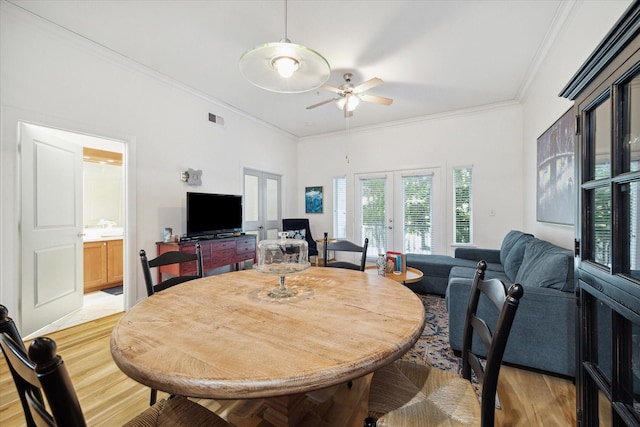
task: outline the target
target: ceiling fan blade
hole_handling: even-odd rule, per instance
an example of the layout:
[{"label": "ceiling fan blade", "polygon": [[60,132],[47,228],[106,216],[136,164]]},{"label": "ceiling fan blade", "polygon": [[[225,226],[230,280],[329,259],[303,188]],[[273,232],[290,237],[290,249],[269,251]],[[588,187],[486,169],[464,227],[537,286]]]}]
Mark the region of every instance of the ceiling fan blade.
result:
[{"label": "ceiling fan blade", "polygon": [[344,94],[343,90],[324,84],[321,87],[321,88],[341,95]]},{"label": "ceiling fan blade", "polygon": [[339,97],[335,97],[337,98],[328,99],[324,101],[314,104],[310,106],[306,107],[306,109],[312,109],[320,106],[331,102],[336,101],[340,98]]},{"label": "ceiling fan blade", "polygon": [[393,99],[378,96],[370,95],[362,94],[364,95],[359,95],[360,99],[363,101],[369,102],[386,105],[389,105],[393,103]]},{"label": "ceiling fan blade", "polygon": [[375,77],[356,86],[353,89],[354,92],[361,93],[372,88],[380,85],[385,82],[382,79]]}]

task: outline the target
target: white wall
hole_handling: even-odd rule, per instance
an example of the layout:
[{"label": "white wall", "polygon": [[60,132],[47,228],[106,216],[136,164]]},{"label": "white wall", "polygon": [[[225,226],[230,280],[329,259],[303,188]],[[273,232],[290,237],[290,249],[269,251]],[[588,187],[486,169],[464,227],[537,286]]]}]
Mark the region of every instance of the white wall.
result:
[{"label": "white wall", "polygon": [[[346,175],[348,207],[354,206],[354,175],[362,173],[430,168],[439,168],[441,177],[440,184],[442,199],[440,215],[449,220],[443,222],[442,253],[452,253],[452,198],[451,179],[453,166],[473,165],[474,244],[480,247],[499,248],[503,237],[510,229],[522,229],[522,179],[521,164],[522,118],[521,107],[515,104],[502,104],[481,109],[419,120],[372,129],[360,130],[302,139],[299,145],[299,184],[298,193],[302,194],[305,186],[324,186],[324,213],[309,215],[313,235],[322,237],[322,232],[332,230],[332,177]],[[353,214],[349,219],[348,237],[353,238]],[[299,211],[304,213],[304,200],[298,200]],[[348,150],[350,163],[344,159]]]},{"label": "white wall", "polygon": [[581,1],[574,4],[569,16],[557,38],[549,50],[529,87],[523,102],[523,157],[522,161],[524,176],[524,229],[538,237],[568,248],[573,248],[574,227],[538,222],[536,220],[536,139],[572,106],[573,102],[557,96],[617,21],[631,2],[626,0],[605,2],[599,1]]},{"label": "white wall", "polygon": [[[0,213],[1,263],[0,301],[9,307],[17,320],[19,269],[18,209],[20,197],[17,176],[17,124],[20,120],[124,141],[127,145],[125,156],[128,162],[129,199],[129,251],[125,264],[129,270],[127,276],[135,285],[133,301],[146,295],[139,268],[138,249],[154,251],[155,242],[161,240],[163,227],[172,227],[176,233],[185,231],[185,192],[189,190],[241,194],[243,166],[283,175],[283,193],[292,194],[297,181],[295,138],[245,116],[98,46],[28,14],[6,2],[0,2],[0,51],[2,55],[0,73],[2,128],[2,173],[0,184],[2,207]],[[180,180],[180,173],[188,168],[202,169],[202,187],[190,187]],[[210,112],[224,117],[224,127],[207,121]]]}]

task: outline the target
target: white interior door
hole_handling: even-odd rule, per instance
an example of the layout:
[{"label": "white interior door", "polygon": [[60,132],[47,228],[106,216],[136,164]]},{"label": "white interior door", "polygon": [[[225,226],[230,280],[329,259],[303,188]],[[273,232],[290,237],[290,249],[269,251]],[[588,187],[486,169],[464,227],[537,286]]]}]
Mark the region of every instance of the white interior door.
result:
[{"label": "white interior door", "polygon": [[20,127],[21,161],[21,292],[22,334],[27,335],[83,306],[83,294],[82,185],[82,146],[53,135],[44,128],[23,123]]}]

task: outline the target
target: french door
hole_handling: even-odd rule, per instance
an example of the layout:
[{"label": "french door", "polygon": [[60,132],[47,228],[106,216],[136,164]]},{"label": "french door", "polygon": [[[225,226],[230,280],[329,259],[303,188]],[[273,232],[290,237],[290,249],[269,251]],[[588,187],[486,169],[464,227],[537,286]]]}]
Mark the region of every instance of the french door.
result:
[{"label": "french door", "polygon": [[369,238],[368,257],[375,258],[378,254],[390,251],[430,254],[441,253],[441,241],[440,234],[444,228],[440,226],[441,217],[437,208],[440,204],[440,176],[439,169],[425,169],[410,171],[401,171],[356,175],[355,220],[356,224],[354,236],[356,242],[363,242],[365,238]]},{"label": "french door", "polygon": [[279,230],[281,226],[281,176],[265,172],[249,169],[244,169],[244,192],[243,201],[244,231],[248,234],[255,234],[258,241],[266,239],[277,239]]}]

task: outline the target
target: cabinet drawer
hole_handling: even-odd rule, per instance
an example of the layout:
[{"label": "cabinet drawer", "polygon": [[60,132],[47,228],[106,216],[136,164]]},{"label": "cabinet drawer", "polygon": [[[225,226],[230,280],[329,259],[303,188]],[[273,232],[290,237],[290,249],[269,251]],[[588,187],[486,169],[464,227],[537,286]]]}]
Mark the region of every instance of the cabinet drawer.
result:
[{"label": "cabinet drawer", "polygon": [[256,252],[255,244],[251,245],[238,246],[236,250],[237,258],[238,261],[242,261],[252,259],[255,257],[255,250]]},{"label": "cabinet drawer", "polygon": [[221,250],[213,252],[211,260],[212,264],[212,268],[233,264],[236,262],[236,254],[235,249],[224,249],[226,250]]},{"label": "cabinet drawer", "polygon": [[236,245],[236,241],[234,240],[227,240],[223,241],[215,242],[211,243],[211,249],[213,252],[216,251],[228,249],[235,249]]}]

